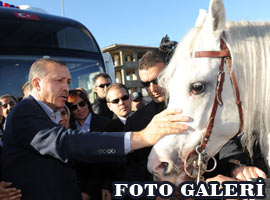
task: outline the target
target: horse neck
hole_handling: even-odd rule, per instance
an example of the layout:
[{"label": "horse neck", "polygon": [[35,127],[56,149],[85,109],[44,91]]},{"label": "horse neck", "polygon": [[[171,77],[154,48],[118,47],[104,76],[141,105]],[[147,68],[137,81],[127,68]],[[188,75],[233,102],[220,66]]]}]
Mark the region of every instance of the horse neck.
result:
[{"label": "horse neck", "polygon": [[[270,137],[270,120],[268,112],[270,108],[270,79],[268,78],[270,73],[270,45],[269,41],[270,37],[270,23],[262,22],[258,23],[244,22],[239,22],[237,23],[229,23],[225,32],[227,41],[232,55],[232,65],[236,74],[240,90],[242,103],[244,112],[244,129],[247,137],[252,137],[252,132],[255,130],[259,132],[260,144],[265,150],[264,154],[269,157],[268,141]],[[251,154],[253,144],[246,144]]]}]

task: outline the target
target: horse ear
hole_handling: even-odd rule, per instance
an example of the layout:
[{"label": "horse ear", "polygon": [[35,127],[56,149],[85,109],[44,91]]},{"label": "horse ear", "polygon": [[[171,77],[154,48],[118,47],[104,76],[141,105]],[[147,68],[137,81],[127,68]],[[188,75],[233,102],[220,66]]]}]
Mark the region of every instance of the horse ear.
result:
[{"label": "horse ear", "polygon": [[206,21],[203,28],[206,28],[208,33],[209,33],[209,30],[213,33],[214,37],[219,38],[220,38],[221,35],[225,27],[225,23],[226,21],[224,4],[223,4],[222,0],[211,0],[209,7],[209,12],[207,16]]},{"label": "horse ear", "polygon": [[197,19],[195,25],[195,27],[202,27],[204,23],[207,16],[207,14],[206,10],[202,9],[200,9],[198,18]]}]

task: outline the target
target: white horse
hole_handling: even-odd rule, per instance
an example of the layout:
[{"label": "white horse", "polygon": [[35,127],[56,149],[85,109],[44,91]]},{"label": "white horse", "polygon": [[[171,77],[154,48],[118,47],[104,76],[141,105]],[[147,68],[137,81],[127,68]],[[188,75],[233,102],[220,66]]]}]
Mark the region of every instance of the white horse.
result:
[{"label": "white horse", "polygon": [[[270,107],[270,22],[229,22],[225,24],[225,10],[222,0],[211,0],[209,7],[209,12],[201,10],[195,26],[185,38],[179,43],[173,56],[165,71],[161,74],[160,79],[162,86],[166,88],[169,96],[169,102],[168,107],[173,108],[179,108],[183,110],[183,115],[190,116],[191,120],[187,123],[191,128],[183,134],[166,136],[159,141],[153,148],[148,160],[148,170],[159,180],[167,180],[177,185],[186,179],[186,174],[183,169],[185,160],[188,154],[196,148],[201,142],[201,138],[205,134],[215,99],[217,83],[217,75],[220,69],[221,62],[222,58],[213,57],[202,54],[201,58],[197,52],[210,51],[220,52],[221,39],[225,42],[230,52],[232,63],[232,67],[236,78],[240,93],[240,99],[242,103],[243,115],[244,122],[243,127],[245,134],[251,135],[254,130],[260,133],[260,145],[263,150],[263,154],[270,167],[270,152],[269,148],[270,130],[270,117],[268,112]],[[206,145],[205,150],[208,157],[213,157],[222,147],[228,140],[238,133],[240,124],[240,116],[236,102],[235,88],[231,82],[231,73],[224,64],[225,79],[221,95],[223,102],[223,106],[218,106],[214,121],[214,125],[212,133]],[[252,144],[247,144],[250,150],[252,149]]]}]

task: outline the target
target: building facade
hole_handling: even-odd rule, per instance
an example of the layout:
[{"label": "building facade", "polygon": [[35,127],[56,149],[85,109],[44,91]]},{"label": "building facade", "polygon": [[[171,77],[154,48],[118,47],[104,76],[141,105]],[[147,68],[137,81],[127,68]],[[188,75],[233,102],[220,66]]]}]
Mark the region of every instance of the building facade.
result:
[{"label": "building facade", "polygon": [[145,53],[149,50],[155,50],[159,48],[155,47],[141,46],[133,45],[120,44],[116,44],[109,46],[102,49],[102,50],[105,53],[109,52],[113,60],[115,69],[115,79],[117,83],[121,83],[125,85],[130,91],[131,93],[137,91],[142,91],[142,87],[138,73],[139,60],[140,60]]}]

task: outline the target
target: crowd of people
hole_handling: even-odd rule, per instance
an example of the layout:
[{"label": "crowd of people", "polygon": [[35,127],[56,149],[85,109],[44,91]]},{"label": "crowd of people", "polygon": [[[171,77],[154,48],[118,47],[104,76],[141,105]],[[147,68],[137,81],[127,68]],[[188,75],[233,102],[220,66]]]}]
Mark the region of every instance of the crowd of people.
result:
[{"label": "crowd of people", "polygon": [[[188,121],[188,116],[181,115],[181,111],[176,109],[170,110],[166,109],[166,98],[164,90],[158,84],[158,75],[166,66],[165,57],[158,51],[148,51],[142,58],[138,69],[139,77],[151,100],[147,105],[142,94],[138,91],[131,94],[124,84],[113,83],[109,75],[104,73],[98,74],[94,79],[94,89],[98,97],[94,103],[90,103],[87,93],[83,88],[69,89],[71,78],[69,70],[64,62],[48,58],[43,58],[34,62],[29,73],[29,80],[22,88],[24,98],[19,101],[10,94],[2,95],[0,99],[0,121],[2,159],[2,165],[0,189],[0,200],[8,199],[47,200],[51,199],[80,200],[112,199],[112,181],[149,181],[153,180],[147,169],[147,158],[152,146],[163,136],[167,134],[180,134],[190,127],[180,123]],[[228,156],[227,150],[233,150],[231,143],[236,144],[238,138],[234,138],[233,142],[226,145],[221,154],[225,154],[226,162],[235,165],[227,169],[223,177],[220,170],[210,176],[208,180],[232,180],[228,176],[242,180],[246,180],[260,176],[266,178],[265,174],[260,168],[243,166],[242,150],[234,151],[239,153]]]}]

